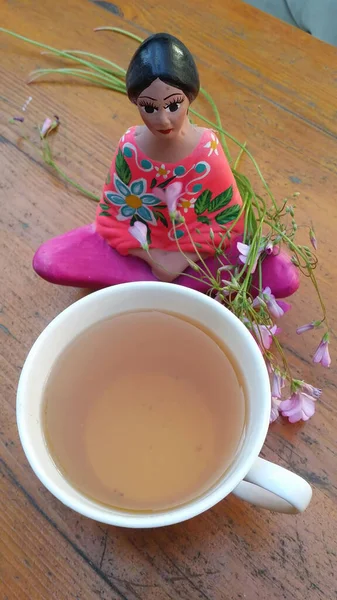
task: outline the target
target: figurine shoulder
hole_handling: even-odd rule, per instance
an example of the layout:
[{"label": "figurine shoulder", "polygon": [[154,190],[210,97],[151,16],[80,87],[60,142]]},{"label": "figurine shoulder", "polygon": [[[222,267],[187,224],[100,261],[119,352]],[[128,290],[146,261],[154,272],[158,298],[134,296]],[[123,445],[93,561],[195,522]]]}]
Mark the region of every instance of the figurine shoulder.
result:
[{"label": "figurine shoulder", "polygon": [[137,126],[133,126],[129,128],[128,128],[124,134],[122,136],[119,141],[118,147],[120,147],[123,143],[132,141],[133,139],[137,134],[136,132],[138,128]]}]

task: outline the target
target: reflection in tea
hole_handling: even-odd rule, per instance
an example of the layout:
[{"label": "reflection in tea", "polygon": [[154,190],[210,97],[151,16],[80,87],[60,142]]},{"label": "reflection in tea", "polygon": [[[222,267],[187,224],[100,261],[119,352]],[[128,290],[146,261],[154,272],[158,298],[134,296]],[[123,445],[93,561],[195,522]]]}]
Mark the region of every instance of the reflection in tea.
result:
[{"label": "reflection in tea", "polygon": [[113,507],[132,510],[161,510],[180,505],[199,496],[212,486],[232,463],[242,438],[245,422],[245,402],[242,384],[230,357],[218,341],[196,324],[176,315],[154,311],[144,311],[123,314],[98,323],[79,336],[65,351],[51,372],[44,391],[43,420],[46,443],[56,465],[73,486],[92,499]]}]

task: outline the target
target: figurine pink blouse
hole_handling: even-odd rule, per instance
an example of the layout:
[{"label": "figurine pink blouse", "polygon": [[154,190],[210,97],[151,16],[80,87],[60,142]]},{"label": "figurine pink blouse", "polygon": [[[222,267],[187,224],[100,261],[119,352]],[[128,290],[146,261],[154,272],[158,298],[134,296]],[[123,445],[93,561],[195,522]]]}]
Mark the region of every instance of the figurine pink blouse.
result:
[{"label": "figurine pink blouse", "polygon": [[[222,226],[238,217],[242,202],[232,172],[217,138],[213,130],[201,129],[199,142],[189,155],[176,162],[164,162],[151,159],[139,148],[137,137],[137,127],[131,127],[121,139],[103,191],[103,199],[97,211],[96,222],[96,231],[114,248],[122,255],[128,255],[130,251],[139,247],[139,243],[129,232],[129,228],[138,218],[147,225],[150,241],[150,248],[173,252],[178,252],[176,236],[180,247],[184,252],[195,252],[187,229],[203,255],[213,255],[225,234]],[[173,227],[167,206],[155,192],[171,180],[182,181],[182,191],[177,207],[184,218],[185,223],[178,223]],[[242,221],[234,227],[234,232],[242,232]],[[210,227],[214,234],[214,245],[210,236]]]}]

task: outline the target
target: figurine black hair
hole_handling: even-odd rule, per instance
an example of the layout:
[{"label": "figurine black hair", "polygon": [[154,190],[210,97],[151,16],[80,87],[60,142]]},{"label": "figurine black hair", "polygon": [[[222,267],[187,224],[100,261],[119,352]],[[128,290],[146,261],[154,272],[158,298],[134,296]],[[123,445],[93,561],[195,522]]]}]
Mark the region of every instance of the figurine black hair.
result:
[{"label": "figurine black hair", "polygon": [[198,71],[193,57],[187,47],[179,40],[175,37],[167,33],[159,33],[153,35],[148,38],[139,46],[131,60],[126,76],[126,86],[129,99],[135,103],[141,92],[149,86],[158,78],[165,83],[182,90],[191,103],[195,99],[198,94],[200,86]]}]

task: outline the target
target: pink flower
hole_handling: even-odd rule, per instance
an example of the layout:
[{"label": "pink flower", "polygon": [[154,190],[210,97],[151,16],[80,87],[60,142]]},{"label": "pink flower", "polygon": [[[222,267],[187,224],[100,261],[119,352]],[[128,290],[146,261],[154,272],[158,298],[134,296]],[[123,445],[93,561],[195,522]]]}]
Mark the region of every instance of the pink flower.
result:
[{"label": "pink flower", "polygon": [[40,130],[40,137],[43,138],[47,136],[51,131],[57,128],[60,122],[58,117],[55,115],[53,120],[48,117],[45,120]]},{"label": "pink flower", "polygon": [[310,241],[312,245],[315,250],[316,252],[317,250],[317,241],[314,230],[315,229],[311,228],[309,233]]},{"label": "pink flower", "polygon": [[272,423],[278,418],[279,414],[279,407],[280,403],[278,399],[277,399],[272,396],[271,401],[270,424],[271,423]]},{"label": "pink flower", "polygon": [[329,335],[327,332],[323,337],[314,355],[313,360],[314,363],[320,363],[325,367],[330,367],[331,363],[331,359],[330,357],[328,345],[329,343]]},{"label": "pink flower", "polygon": [[272,386],[272,396],[275,398],[281,398],[282,393],[281,391],[285,384],[285,379],[281,375],[281,373],[277,370],[275,370],[273,375]]},{"label": "pink flower", "polygon": [[271,345],[273,340],[273,336],[280,332],[279,328],[275,325],[268,327],[264,325],[260,325],[255,323],[253,323],[252,327],[258,342],[261,348],[268,350]]},{"label": "pink flower", "polygon": [[302,386],[302,390],[309,395],[315,397],[313,398],[317,399],[321,396],[322,392],[322,390],[304,382],[303,382]]},{"label": "pink flower", "polygon": [[176,219],[179,215],[177,211],[177,207],[179,199],[182,194],[182,182],[177,181],[168,185],[165,190],[158,187],[154,192],[157,197],[166,203],[168,208],[169,214],[171,219]]},{"label": "pink flower", "polygon": [[148,250],[147,233],[147,228],[145,224],[139,221],[136,221],[133,226],[130,226],[128,230],[131,235],[138,241],[140,245],[144,250]]},{"label": "pink flower", "polygon": [[[249,255],[251,246],[243,243],[241,242],[237,242],[237,248],[240,254],[239,255],[239,259],[243,264],[247,264],[248,263],[250,258]],[[261,253],[262,253],[263,248],[262,248],[258,250],[258,252],[255,261],[251,270],[251,273],[254,273],[256,269],[257,263]]]},{"label": "pink flower", "polygon": [[41,137],[43,138],[49,131],[51,127],[53,122],[52,121],[50,118],[46,118],[41,128],[40,133]]},{"label": "pink flower", "polygon": [[279,406],[282,416],[289,418],[289,422],[293,423],[297,422],[301,420],[306,421],[315,414],[315,404],[316,398],[315,398],[300,390],[296,390],[287,400],[281,402]]},{"label": "pink flower", "polygon": [[306,332],[315,328],[315,325],[313,321],[312,323],[306,324],[300,327],[296,330],[296,333],[300,335],[301,334]]},{"label": "pink flower", "polygon": [[274,295],[272,293],[270,287],[266,287],[262,293],[262,300],[259,296],[254,299],[253,303],[253,307],[259,306],[264,301],[267,306],[269,310],[270,314],[276,318],[282,317],[285,313],[289,311],[291,307],[291,305],[281,300],[276,300]]}]

